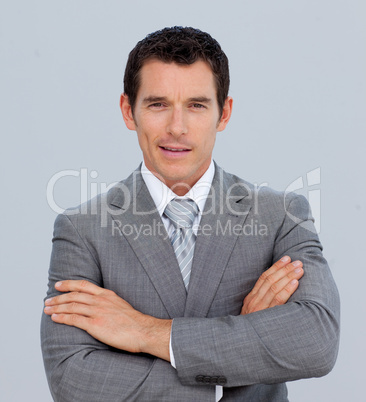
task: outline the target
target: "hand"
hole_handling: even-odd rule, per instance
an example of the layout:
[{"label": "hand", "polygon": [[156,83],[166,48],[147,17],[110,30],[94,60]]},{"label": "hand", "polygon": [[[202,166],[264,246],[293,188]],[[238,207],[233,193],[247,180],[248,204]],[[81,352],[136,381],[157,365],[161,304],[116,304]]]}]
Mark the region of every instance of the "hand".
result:
[{"label": "hand", "polygon": [[244,315],[279,305],[285,304],[298,287],[299,283],[298,280],[303,276],[304,272],[302,268],[303,265],[301,261],[296,261],[292,263],[290,257],[286,256],[278,261],[262,274],[256,283],[252,291],[244,299],[241,315]]},{"label": "hand", "polygon": [[44,312],[51,317],[54,322],[77,327],[84,330],[96,339],[113,347],[135,353],[146,352],[169,361],[169,343],[172,320],[164,320],[155,318],[137,311],[128,303],[112,291],[97,286],[85,280],[68,280],[56,283],[55,288],[62,292],[70,292],[46,300]]}]

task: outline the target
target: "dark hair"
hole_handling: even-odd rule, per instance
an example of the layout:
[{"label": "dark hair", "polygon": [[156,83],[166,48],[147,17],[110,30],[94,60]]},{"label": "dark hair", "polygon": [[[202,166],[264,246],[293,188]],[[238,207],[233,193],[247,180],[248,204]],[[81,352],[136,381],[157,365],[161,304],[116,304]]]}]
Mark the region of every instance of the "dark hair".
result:
[{"label": "dark hair", "polygon": [[147,35],[144,39],[138,42],[134,49],[130,52],[125,71],[124,80],[124,91],[128,98],[133,112],[140,84],[140,71],[144,63],[148,59],[154,58],[165,62],[189,65],[199,60],[203,60],[209,64],[212,70],[215,79],[218,105],[221,117],[225,101],[228,95],[230,79],[228,61],[227,57],[221,48],[218,42],[207,33],[195,28],[174,26],[176,27],[166,28]]}]

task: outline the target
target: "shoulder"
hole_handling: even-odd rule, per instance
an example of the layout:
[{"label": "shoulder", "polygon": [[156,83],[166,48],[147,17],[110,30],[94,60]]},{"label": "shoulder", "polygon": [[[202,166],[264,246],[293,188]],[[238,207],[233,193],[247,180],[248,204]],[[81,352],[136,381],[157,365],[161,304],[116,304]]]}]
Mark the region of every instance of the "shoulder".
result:
[{"label": "shoulder", "polygon": [[90,225],[91,223],[100,224],[111,215],[120,213],[118,211],[126,209],[130,207],[132,202],[137,196],[143,184],[139,167],[127,178],[118,182],[110,184],[106,191],[90,199],[86,202],[76,206],[68,208],[56,217],[55,226],[60,225],[71,224],[75,226],[80,226]]},{"label": "shoulder", "polygon": [[250,201],[258,207],[259,206],[269,212],[274,211],[286,213],[286,211],[290,208],[295,210],[310,211],[308,200],[302,195],[292,192],[276,190],[266,185],[260,185],[252,183],[234,174],[228,173],[218,166],[216,164],[216,173],[215,175],[216,185],[218,184],[222,187],[224,192],[228,196],[241,194],[246,201]]}]

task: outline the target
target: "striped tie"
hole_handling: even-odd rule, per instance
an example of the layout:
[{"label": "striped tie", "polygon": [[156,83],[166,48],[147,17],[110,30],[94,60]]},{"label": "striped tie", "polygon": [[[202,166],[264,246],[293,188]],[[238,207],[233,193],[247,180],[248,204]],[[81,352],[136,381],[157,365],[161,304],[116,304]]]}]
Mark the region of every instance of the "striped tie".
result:
[{"label": "striped tie", "polygon": [[196,237],[192,229],[192,226],[195,218],[198,213],[198,207],[195,202],[189,199],[173,199],[167,206],[164,212],[165,216],[169,218],[175,228],[171,241],[178,261],[185,286],[188,289],[195,243]]}]

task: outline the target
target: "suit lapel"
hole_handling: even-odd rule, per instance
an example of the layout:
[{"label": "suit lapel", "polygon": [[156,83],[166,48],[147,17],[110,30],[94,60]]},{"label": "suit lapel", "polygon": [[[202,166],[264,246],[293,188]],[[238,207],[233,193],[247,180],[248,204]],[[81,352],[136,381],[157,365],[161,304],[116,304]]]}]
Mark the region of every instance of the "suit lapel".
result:
[{"label": "suit lapel", "polygon": [[185,312],[185,316],[205,317],[208,313],[240,231],[251,208],[251,204],[248,190],[243,185],[236,182],[220,168],[217,166],[211,190],[206,202],[196,242]]},{"label": "suit lapel", "polygon": [[[112,217],[117,223],[120,228],[130,225],[134,229],[132,235],[127,235],[127,230],[123,231],[124,236],[134,251],[137,257],[154,286],[170,317],[180,317],[184,315],[184,311],[187,295],[176,257],[163,223],[147,188],[138,169],[128,178],[124,184],[124,189],[112,198],[110,204],[115,208],[120,209],[119,213],[112,214]],[[126,192],[131,195],[129,202],[126,202]]]}]

